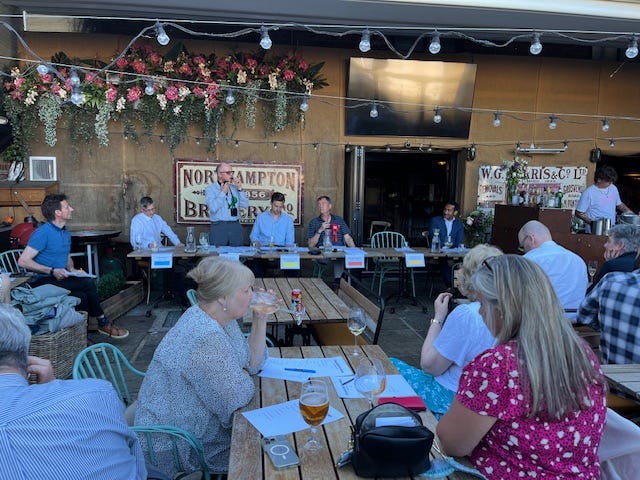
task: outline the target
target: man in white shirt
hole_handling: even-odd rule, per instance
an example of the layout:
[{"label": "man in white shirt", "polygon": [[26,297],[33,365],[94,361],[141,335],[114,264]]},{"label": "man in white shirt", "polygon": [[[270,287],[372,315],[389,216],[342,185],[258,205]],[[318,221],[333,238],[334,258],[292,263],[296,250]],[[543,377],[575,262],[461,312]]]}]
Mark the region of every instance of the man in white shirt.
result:
[{"label": "man in white shirt", "polygon": [[[130,234],[130,242],[133,248],[151,248],[153,243],[160,246],[161,238],[161,234],[167,236],[174,246],[183,246],[178,237],[160,215],[155,214],[155,208],[154,203],[151,197],[146,196],[141,198],[140,203],[140,212],[133,217],[131,221]],[[139,239],[140,247],[136,244]]]},{"label": "man in white shirt", "polygon": [[537,263],[545,272],[548,276],[564,309],[569,310],[574,310],[574,312],[567,312],[567,318],[573,319],[576,315],[575,311],[580,305],[585,296],[588,283],[587,268],[583,258],[554,242],[548,228],[539,221],[532,220],[526,223],[519,231],[518,238],[520,246],[525,252],[524,257]]}]

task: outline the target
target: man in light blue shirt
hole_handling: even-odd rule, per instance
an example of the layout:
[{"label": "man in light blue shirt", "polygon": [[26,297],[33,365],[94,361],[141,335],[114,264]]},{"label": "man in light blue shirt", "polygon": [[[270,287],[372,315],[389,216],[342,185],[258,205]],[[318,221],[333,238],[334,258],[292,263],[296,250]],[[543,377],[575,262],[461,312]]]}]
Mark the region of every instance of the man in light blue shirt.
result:
[{"label": "man in light blue shirt", "polygon": [[147,249],[152,247],[152,244],[160,245],[162,233],[171,241],[173,245],[180,246],[182,245],[178,237],[167,223],[160,215],[155,213],[155,207],[152,197],[145,196],[140,199],[140,212],[133,217],[131,221],[130,234],[130,243],[134,249],[139,248],[136,241],[140,240],[140,247]]},{"label": "man in light blue shirt", "polygon": [[288,246],[294,244],[294,226],[291,216],[283,212],[285,197],[281,192],[274,192],[271,196],[271,209],[258,214],[250,235],[250,239],[257,247],[270,245],[275,246]]},{"label": "man in light blue shirt", "polygon": [[211,245],[220,246],[243,246],[243,235],[240,223],[240,208],[249,208],[249,200],[244,190],[239,176],[235,176],[230,163],[221,163],[216,169],[217,181],[207,187],[205,191],[205,197],[209,212],[211,223],[209,241]]},{"label": "man in light blue shirt", "polygon": [[[55,380],[50,361],[28,355],[31,334],[19,310],[0,303],[0,426],[0,478],[16,480],[76,478],[102,480],[121,479],[142,480],[147,478],[144,456],[137,435],[129,429],[124,418],[124,406],[109,382],[96,379],[74,380]],[[29,385],[27,375],[35,375],[37,384]]]}]

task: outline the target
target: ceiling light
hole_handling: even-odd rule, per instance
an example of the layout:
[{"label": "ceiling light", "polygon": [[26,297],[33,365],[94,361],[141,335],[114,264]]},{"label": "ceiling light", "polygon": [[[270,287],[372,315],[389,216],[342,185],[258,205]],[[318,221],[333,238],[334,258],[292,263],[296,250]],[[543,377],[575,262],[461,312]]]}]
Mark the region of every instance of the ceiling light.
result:
[{"label": "ceiling light", "polygon": [[608,132],[610,127],[609,124],[608,119],[605,117],[602,121],[602,127],[601,127],[603,132]]},{"label": "ceiling light", "polygon": [[305,94],[300,105],[300,110],[303,112],[307,112],[309,107],[308,100],[308,96],[306,95]]},{"label": "ceiling light", "polygon": [[434,109],[434,113],[433,122],[437,124],[441,123],[442,119],[442,117],[440,113],[440,109],[441,108],[437,107]]},{"label": "ceiling light", "polygon": [[431,41],[429,47],[429,51],[430,53],[435,55],[439,53],[441,51],[440,36],[438,33],[434,33],[431,38]]},{"label": "ceiling light", "polygon": [[49,71],[49,67],[47,65],[43,64],[39,64],[37,67],[37,70],[38,74],[42,75],[46,75]]},{"label": "ceiling light", "polygon": [[630,41],[628,48],[626,49],[625,54],[627,58],[631,59],[635,58],[638,54],[638,43],[637,38],[634,34]]},{"label": "ceiling light", "polygon": [[155,91],[154,84],[150,77],[146,82],[145,93],[148,96],[154,95]]},{"label": "ceiling light", "polygon": [[272,46],[272,40],[271,40],[268,32],[268,28],[264,26],[262,26],[260,30],[261,34],[260,46],[265,50],[269,50]]},{"label": "ceiling light", "polygon": [[542,49],[542,45],[540,41],[540,35],[536,32],[534,32],[530,47],[530,53],[533,55],[537,55],[541,53]]},{"label": "ceiling light", "polygon": [[359,50],[364,53],[368,52],[371,48],[370,39],[370,33],[368,29],[365,29],[362,34],[361,40],[359,44]]},{"label": "ceiling light", "polygon": [[227,93],[225,100],[225,103],[228,105],[232,105],[234,104],[236,100],[234,95],[233,88],[230,88]]},{"label": "ceiling light", "polygon": [[370,112],[370,117],[373,118],[377,118],[378,116],[378,112],[376,102],[373,102],[372,105]]},{"label": "ceiling light", "polygon": [[501,124],[501,116],[500,112],[495,112],[494,115],[493,126],[495,127],[499,127]]},{"label": "ceiling light", "polygon": [[159,44],[163,46],[167,45],[169,43],[170,39],[165,30],[162,24],[158,22],[157,24],[156,22],[156,30],[157,36],[156,38]]},{"label": "ceiling light", "polygon": [[549,125],[549,129],[556,129],[557,125],[557,118],[555,115],[551,115],[549,118],[550,120]]}]

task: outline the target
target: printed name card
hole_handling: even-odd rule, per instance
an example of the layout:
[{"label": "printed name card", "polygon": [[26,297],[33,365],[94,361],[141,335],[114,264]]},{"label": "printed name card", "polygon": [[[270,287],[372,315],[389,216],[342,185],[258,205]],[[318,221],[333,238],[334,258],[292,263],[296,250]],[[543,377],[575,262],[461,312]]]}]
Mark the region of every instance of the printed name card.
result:
[{"label": "printed name card", "polygon": [[240,257],[239,253],[235,252],[222,252],[218,254],[220,257],[239,262],[240,261]]},{"label": "printed name card", "polygon": [[361,268],[361,269],[365,267],[365,262],[363,254],[359,254],[345,254],[345,268],[348,269]]},{"label": "printed name card", "polygon": [[287,270],[300,270],[300,254],[282,254],[280,257],[280,269]]},{"label": "printed name card", "polygon": [[172,253],[151,253],[151,269],[168,269],[172,268],[173,257]]},{"label": "printed name card", "polygon": [[421,253],[405,253],[405,263],[407,268],[424,267],[425,265],[425,256]]}]

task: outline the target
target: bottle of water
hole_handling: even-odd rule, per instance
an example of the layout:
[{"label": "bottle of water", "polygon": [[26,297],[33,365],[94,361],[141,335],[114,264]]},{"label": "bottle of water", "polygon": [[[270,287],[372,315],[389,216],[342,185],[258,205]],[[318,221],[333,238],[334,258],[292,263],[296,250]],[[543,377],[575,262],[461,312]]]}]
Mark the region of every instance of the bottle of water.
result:
[{"label": "bottle of water", "polygon": [[440,252],[440,241],[439,230],[435,228],[433,235],[431,245],[431,252],[436,253]]},{"label": "bottle of water", "polygon": [[333,249],[333,245],[329,236],[329,233],[325,232],[323,245],[323,249],[324,253],[331,253]]},{"label": "bottle of water", "polygon": [[195,253],[197,250],[194,233],[194,227],[187,227],[187,234],[185,246],[185,252],[188,253]]}]

